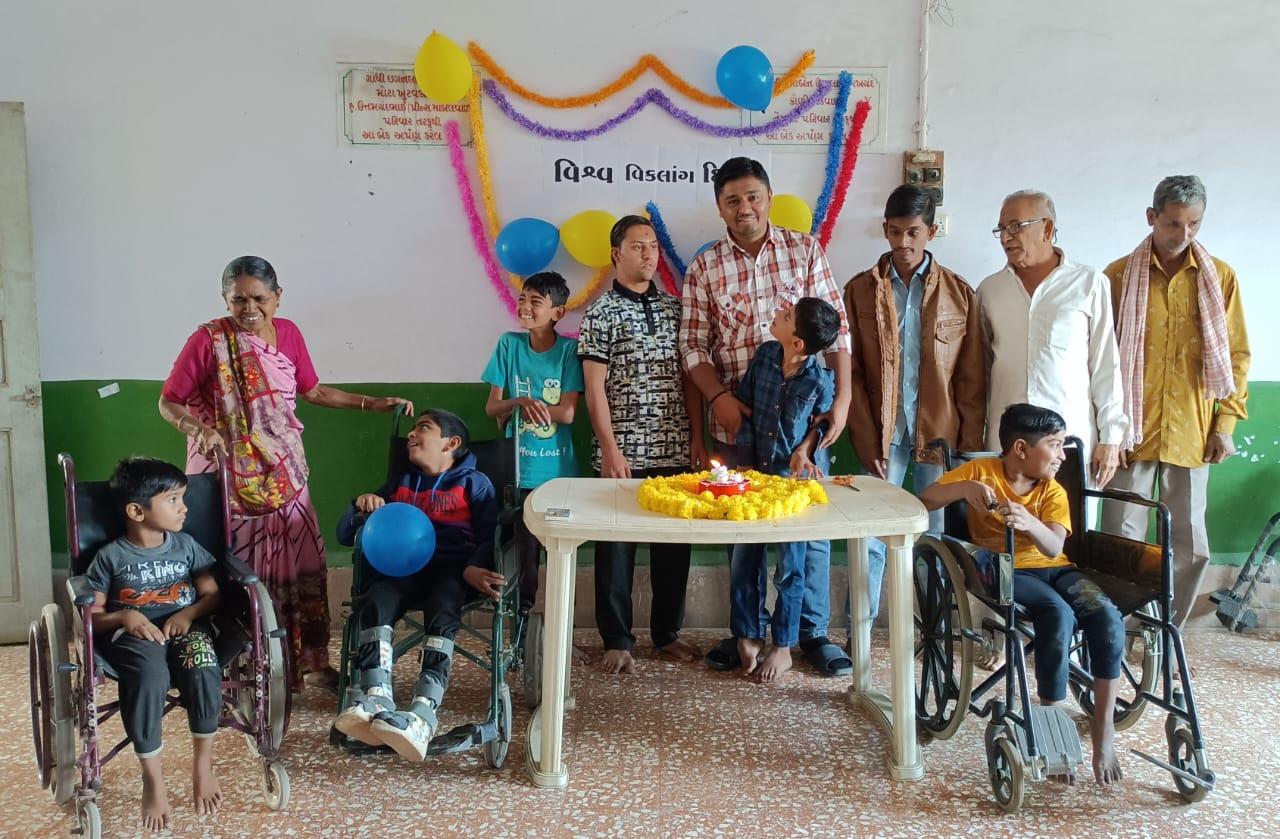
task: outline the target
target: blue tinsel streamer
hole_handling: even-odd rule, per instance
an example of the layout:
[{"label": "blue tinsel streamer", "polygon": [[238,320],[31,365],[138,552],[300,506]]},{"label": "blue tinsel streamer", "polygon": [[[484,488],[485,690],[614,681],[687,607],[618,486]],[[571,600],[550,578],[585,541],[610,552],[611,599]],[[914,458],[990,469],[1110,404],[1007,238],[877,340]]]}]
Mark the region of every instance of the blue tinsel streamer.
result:
[{"label": "blue tinsel streamer", "polygon": [[681,260],[676,252],[674,245],[657,205],[651,201],[646,204],[646,208],[652,222],[661,247],[672,265],[676,270],[680,283],[683,283],[687,270],[686,264]]},{"label": "blue tinsel streamer", "polygon": [[814,211],[811,234],[816,236],[828,211],[835,187],[844,141],[844,126],[853,77],[849,71],[841,71],[837,81],[837,97],[831,124],[829,144],[825,170],[825,180]]}]

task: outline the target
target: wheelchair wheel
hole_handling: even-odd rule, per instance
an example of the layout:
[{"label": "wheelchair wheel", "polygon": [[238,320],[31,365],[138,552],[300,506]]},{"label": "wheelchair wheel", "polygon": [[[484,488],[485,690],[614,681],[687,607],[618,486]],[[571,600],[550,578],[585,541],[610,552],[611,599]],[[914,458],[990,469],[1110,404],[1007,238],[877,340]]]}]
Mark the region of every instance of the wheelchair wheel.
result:
[{"label": "wheelchair wheel", "polygon": [[[1113,713],[1113,722],[1117,731],[1123,731],[1133,726],[1141,717],[1148,702],[1140,696],[1144,692],[1154,692],[1160,677],[1162,653],[1162,635],[1158,629],[1144,627],[1131,634],[1127,632],[1125,657],[1122,661],[1122,693],[1130,689],[1134,681],[1138,685],[1132,697],[1118,696]],[[1094,712],[1092,683],[1082,681],[1073,673],[1069,679],[1069,687],[1084,714],[1091,718]],[[1090,670],[1087,646],[1081,641],[1072,652],[1083,670]],[[1157,607],[1151,602],[1137,612],[1158,619]]]},{"label": "wheelchair wheel", "polygon": [[542,613],[531,611],[528,616],[528,621],[524,641],[524,655],[522,672],[524,700],[526,707],[531,710],[536,709],[541,704],[542,692],[544,617]]},{"label": "wheelchair wheel", "polygon": [[1021,809],[1025,792],[1025,780],[1022,757],[1019,748],[1006,736],[999,736],[994,740],[988,758],[989,773],[993,794],[999,807],[1006,813],[1015,813]]},{"label": "wheelchair wheel", "polygon": [[[37,741],[36,758],[42,787],[48,789],[56,804],[66,804],[74,795],[77,770],[75,749],[76,725],[66,633],[60,608],[55,604],[47,604],[42,610],[38,624],[32,623],[36,650],[33,657],[29,651],[29,661],[33,660],[38,670],[32,673],[32,694],[39,707],[33,702],[33,733]],[[32,639],[29,632],[29,647]]]},{"label": "wheelchair wheel", "polygon": [[[1166,730],[1168,741],[1168,756],[1170,764],[1186,773],[1199,777],[1211,783],[1215,780],[1215,774],[1206,766],[1200,766],[1194,747],[1191,729],[1178,723],[1174,717],[1169,717],[1166,723]],[[1172,780],[1180,796],[1188,803],[1196,803],[1203,800],[1209,792],[1208,788],[1188,781],[1175,773]]]},{"label": "wheelchair wheel", "polygon": [[973,663],[973,642],[965,633],[972,625],[964,574],[948,546],[939,540],[924,536],[915,545],[913,582],[915,593],[916,657],[918,664],[916,675],[916,715],[919,725],[933,737],[944,740],[953,736],[963,721],[972,693]]},{"label": "wheelchair wheel", "polygon": [[269,809],[276,811],[282,810],[287,805],[290,794],[290,780],[285,766],[277,761],[266,761],[263,766],[262,786],[265,801]]},{"label": "wheelchair wheel", "polygon": [[78,834],[85,839],[101,839],[102,829],[100,812],[95,802],[91,801],[84,801],[77,805]]},{"label": "wheelchair wheel", "polygon": [[48,789],[52,772],[52,756],[44,737],[44,710],[47,706],[47,695],[44,689],[44,666],[38,622],[32,621],[28,630],[29,687],[34,756],[41,788]]},{"label": "wheelchair wheel", "polygon": [[[256,651],[241,653],[233,664],[233,677],[247,682],[252,686],[236,689],[236,707],[243,720],[255,733],[244,735],[253,755],[272,755],[279,749],[287,729],[290,697],[287,682],[288,658],[285,653],[286,638],[272,637],[280,628],[274,604],[263,583],[259,582],[255,584],[259,608],[259,613],[264,638],[267,670],[260,678],[252,657],[256,655]],[[264,691],[266,719],[256,719],[256,690]]]},{"label": "wheelchair wheel", "polygon": [[496,712],[496,718],[498,726],[498,738],[483,745],[483,753],[486,764],[491,768],[498,769],[504,765],[508,751],[513,728],[511,695],[509,687],[504,683],[500,687]]}]

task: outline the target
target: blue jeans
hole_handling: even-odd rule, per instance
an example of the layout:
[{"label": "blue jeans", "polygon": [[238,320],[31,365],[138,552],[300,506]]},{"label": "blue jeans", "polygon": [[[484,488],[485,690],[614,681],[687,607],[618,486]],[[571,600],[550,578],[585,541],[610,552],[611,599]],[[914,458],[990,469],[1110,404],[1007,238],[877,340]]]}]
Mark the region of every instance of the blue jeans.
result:
[{"label": "blue jeans", "polygon": [[1125,628],[1118,609],[1096,584],[1076,567],[1072,565],[1051,568],[1017,569],[1014,574],[1014,598],[1027,612],[1032,621],[1035,633],[1034,650],[1038,695],[1046,701],[1059,701],[1066,698],[1069,663],[1068,658],[1073,634],[1077,625],[1083,633],[1089,653],[1091,675],[1101,679],[1114,679],[1120,676],[1120,664],[1125,648]]},{"label": "blue jeans", "polygon": [[[886,546],[880,539],[871,539],[868,546],[869,562],[868,589],[871,617],[873,621],[878,614],[886,556]],[[913,462],[913,446],[891,445],[885,479],[898,486],[903,485],[908,464]],[[936,482],[942,475],[944,470],[941,464],[932,464],[915,461],[914,466],[912,491],[917,495]],[[929,530],[935,532],[941,532],[943,528],[943,510],[930,512]],[[846,599],[844,607],[846,621],[849,621],[849,605]]]},{"label": "blue jeans", "polygon": [[[767,582],[766,544],[742,544],[730,547],[730,628],[735,638],[763,638],[770,624],[774,646],[790,646],[826,635],[830,616],[830,541],[819,541],[776,543],[774,547],[778,556],[775,580],[777,594],[772,619],[766,606]],[[789,463],[775,463],[760,471],[785,476],[789,475]],[[815,462],[825,473],[829,468],[829,451],[823,450],[815,454]],[[739,453],[734,465],[741,465],[744,457]]]}]

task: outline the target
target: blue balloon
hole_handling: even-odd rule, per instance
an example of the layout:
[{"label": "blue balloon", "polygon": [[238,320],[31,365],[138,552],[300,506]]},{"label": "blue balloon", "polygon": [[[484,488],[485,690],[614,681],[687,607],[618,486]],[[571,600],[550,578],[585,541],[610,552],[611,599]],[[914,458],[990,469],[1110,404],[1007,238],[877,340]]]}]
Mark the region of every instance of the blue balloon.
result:
[{"label": "blue balloon", "polygon": [[503,227],[496,240],[496,253],[499,260],[506,269],[515,274],[525,276],[541,271],[551,262],[559,246],[560,236],[558,228],[544,220],[528,217],[515,219]]},{"label": "blue balloon", "polygon": [[711,240],[698,247],[693,256],[694,260],[705,251],[717,244],[718,240]]},{"label": "blue balloon", "polygon": [[744,109],[755,111],[764,111],[770,103],[773,93],[774,75],[770,60],[756,47],[741,45],[731,49],[722,56],[717,65],[716,76],[719,89],[726,99]]},{"label": "blue balloon", "polygon": [[432,523],[424,511],[413,505],[401,502],[392,502],[376,510],[368,517],[361,532],[361,549],[372,566],[381,573],[393,577],[405,577],[416,573],[427,565],[435,552],[436,536]]}]

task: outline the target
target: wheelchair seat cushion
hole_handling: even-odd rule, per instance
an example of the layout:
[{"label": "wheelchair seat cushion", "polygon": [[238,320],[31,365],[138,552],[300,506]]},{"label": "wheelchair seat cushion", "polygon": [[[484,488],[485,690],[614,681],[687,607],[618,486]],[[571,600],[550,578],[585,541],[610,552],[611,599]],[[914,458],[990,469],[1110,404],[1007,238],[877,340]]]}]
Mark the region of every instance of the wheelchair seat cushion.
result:
[{"label": "wheelchair seat cushion", "polygon": [[1158,593],[1145,585],[1091,569],[1082,569],[1083,573],[1096,583],[1103,592],[1116,606],[1122,616],[1128,616],[1159,597]]}]

